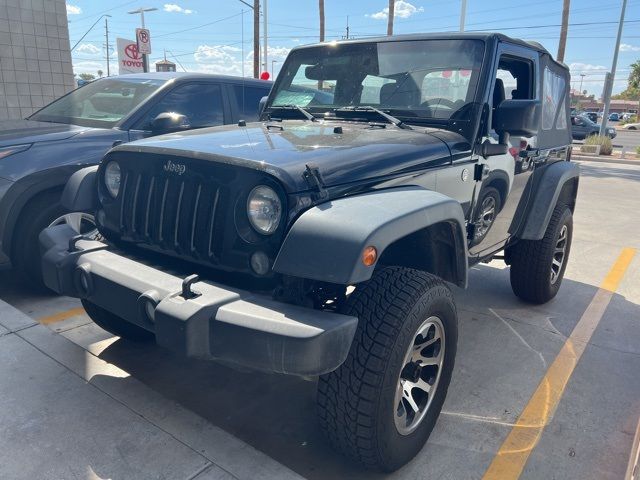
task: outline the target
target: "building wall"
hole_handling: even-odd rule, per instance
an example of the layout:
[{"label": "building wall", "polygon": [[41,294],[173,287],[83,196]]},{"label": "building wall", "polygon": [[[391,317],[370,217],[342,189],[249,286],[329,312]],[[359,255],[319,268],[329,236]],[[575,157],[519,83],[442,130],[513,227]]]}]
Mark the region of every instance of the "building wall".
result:
[{"label": "building wall", "polygon": [[74,79],[72,66],[65,0],[0,0],[0,120],[23,118],[74,88]]}]

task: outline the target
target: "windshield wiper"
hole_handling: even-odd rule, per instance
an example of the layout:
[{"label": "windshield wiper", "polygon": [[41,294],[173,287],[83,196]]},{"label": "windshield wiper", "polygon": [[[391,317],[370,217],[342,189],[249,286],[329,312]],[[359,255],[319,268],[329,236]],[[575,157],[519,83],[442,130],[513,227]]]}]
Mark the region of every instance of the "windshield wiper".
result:
[{"label": "windshield wiper", "polygon": [[406,124],[401,120],[381,110],[371,106],[346,106],[334,110],[334,113],[339,113],[340,111],[359,112],[371,112],[376,114],[386,120],[390,123],[399,128],[404,129],[412,130],[412,127]]},{"label": "windshield wiper", "polygon": [[295,110],[299,112],[308,120],[313,122],[317,121],[314,115],[309,112],[305,109],[297,105],[293,104],[283,105],[271,106],[272,109]]}]

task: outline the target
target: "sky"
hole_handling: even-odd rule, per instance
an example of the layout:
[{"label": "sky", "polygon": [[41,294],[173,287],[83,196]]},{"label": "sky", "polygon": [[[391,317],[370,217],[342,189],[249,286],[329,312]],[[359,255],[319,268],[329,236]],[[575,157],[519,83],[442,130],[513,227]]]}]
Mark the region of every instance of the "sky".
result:
[{"label": "sky", "polygon": [[[115,37],[135,39],[135,27],[140,27],[140,15],[126,12],[142,7],[158,8],[145,14],[146,27],[150,29],[152,46],[151,63],[161,59],[166,51],[167,59],[178,63],[178,70],[252,76],[253,13],[251,9],[238,0],[133,0],[67,0],[67,7],[71,45],[75,45],[101,15],[108,14],[112,73],[117,73],[115,50]],[[605,72],[611,69],[622,0],[572,0],[565,62],[571,69],[573,87],[601,97]],[[519,38],[538,41],[556,57],[563,0],[467,0],[466,30],[484,30],[497,31]],[[289,50],[295,46],[317,42],[319,38],[318,0],[268,0],[268,70],[276,75]],[[350,39],[386,34],[388,0],[325,0],[325,40],[337,40],[345,37],[348,24]],[[395,34],[459,30],[461,0],[396,0],[394,30]],[[628,0],[625,21],[614,86],[614,93],[624,90],[632,63],[640,59],[640,0]],[[100,19],[72,52],[75,73],[107,72],[104,19]]]}]

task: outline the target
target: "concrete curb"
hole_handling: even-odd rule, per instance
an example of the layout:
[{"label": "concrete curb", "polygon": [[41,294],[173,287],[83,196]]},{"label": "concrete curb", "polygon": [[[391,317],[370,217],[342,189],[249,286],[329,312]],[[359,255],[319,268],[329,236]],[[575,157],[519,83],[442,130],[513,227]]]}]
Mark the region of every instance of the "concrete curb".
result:
[{"label": "concrete curb", "polygon": [[103,394],[118,402],[154,426],[208,460],[209,464],[192,479],[197,480],[230,478],[245,479],[302,479],[299,475],[278,462],[176,403],[165,398],[119,368],[100,359],[64,337],[41,325],[0,299],[0,336],[14,334],[59,364],[97,389]]},{"label": "concrete curb", "polygon": [[572,161],[586,161],[603,163],[618,164],[631,165],[640,166],[640,160],[631,160],[611,158],[607,158],[590,156],[580,155],[573,153],[571,157]]}]

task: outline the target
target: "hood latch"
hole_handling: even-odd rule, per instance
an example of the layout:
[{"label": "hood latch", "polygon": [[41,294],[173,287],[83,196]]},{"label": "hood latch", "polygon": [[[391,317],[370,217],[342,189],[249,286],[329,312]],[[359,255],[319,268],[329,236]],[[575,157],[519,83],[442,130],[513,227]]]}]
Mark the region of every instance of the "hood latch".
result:
[{"label": "hood latch", "polygon": [[317,167],[306,164],[305,166],[305,170],[303,173],[303,177],[311,189],[315,190],[318,193],[314,196],[316,200],[319,199],[324,199],[328,197],[328,193],[324,187],[324,182],[322,177]]}]

